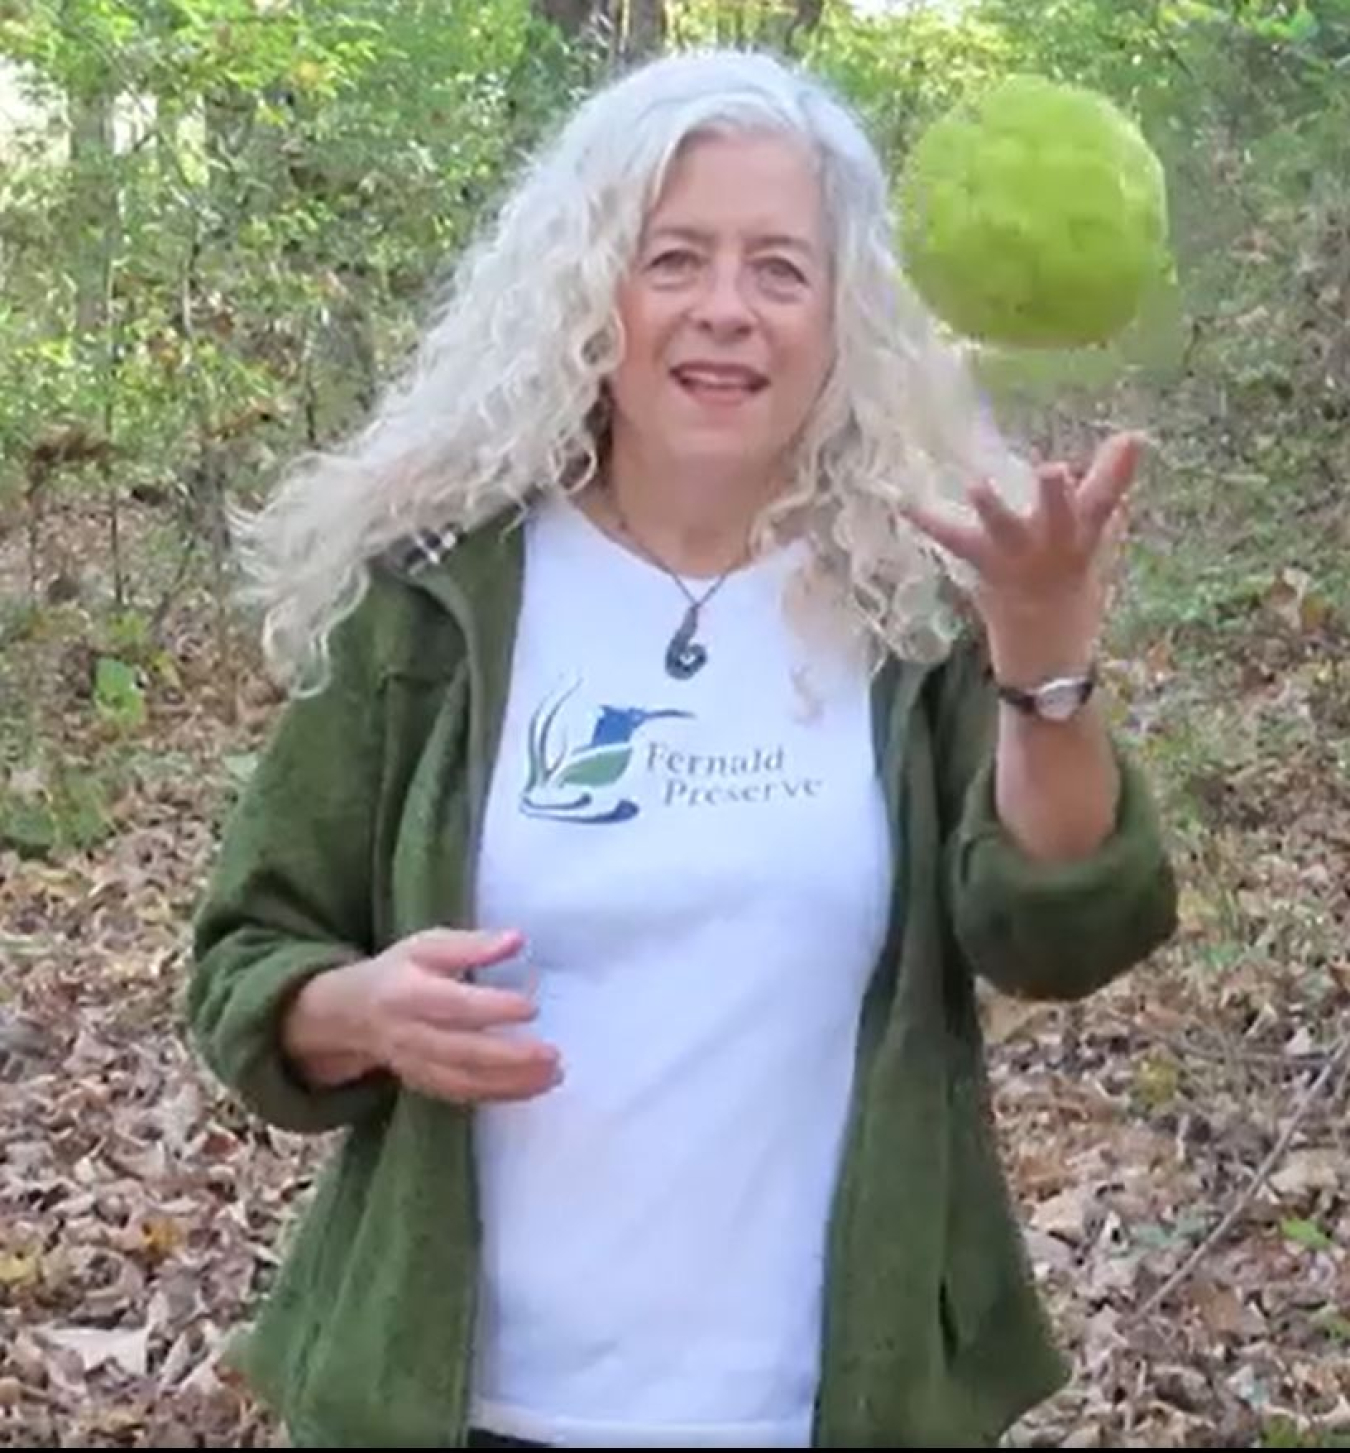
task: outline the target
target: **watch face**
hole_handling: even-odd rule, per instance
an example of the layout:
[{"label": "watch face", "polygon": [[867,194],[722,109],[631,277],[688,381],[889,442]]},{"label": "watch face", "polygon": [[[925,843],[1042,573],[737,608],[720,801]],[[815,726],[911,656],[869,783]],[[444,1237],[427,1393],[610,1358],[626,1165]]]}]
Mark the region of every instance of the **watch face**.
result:
[{"label": "watch face", "polygon": [[1084,692],[1081,684],[1073,681],[1051,683],[1036,694],[1039,713],[1049,719],[1061,721],[1072,717],[1084,700]]}]

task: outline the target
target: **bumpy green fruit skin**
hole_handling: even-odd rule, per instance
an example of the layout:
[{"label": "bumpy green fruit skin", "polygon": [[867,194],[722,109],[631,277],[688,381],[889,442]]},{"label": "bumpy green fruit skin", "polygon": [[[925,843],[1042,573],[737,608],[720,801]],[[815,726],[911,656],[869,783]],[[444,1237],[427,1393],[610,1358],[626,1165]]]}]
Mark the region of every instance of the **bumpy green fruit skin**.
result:
[{"label": "bumpy green fruit skin", "polygon": [[1104,342],[1132,321],[1147,286],[1166,270],[1167,222],[1165,179],[1160,161],[1132,122],[1106,98],[1088,90],[1034,76],[1013,76],[939,119],[920,137],[904,168],[899,187],[901,255],[910,282],[931,310],[962,336],[979,341],[1022,347],[1072,347]]}]

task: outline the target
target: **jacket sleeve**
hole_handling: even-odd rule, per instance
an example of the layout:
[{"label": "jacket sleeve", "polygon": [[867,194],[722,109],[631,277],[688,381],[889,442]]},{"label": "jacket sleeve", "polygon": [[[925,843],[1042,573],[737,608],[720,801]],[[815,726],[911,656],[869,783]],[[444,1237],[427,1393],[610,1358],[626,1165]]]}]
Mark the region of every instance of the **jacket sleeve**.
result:
[{"label": "jacket sleeve", "polygon": [[1002,991],[1036,999],[1071,1000],[1089,995],[1143,960],[1174,933],[1177,923],[1177,888],[1166,842],[1148,783],[1140,767],[1113,737],[1121,785],[1116,822],[1109,837],[1088,857],[1060,863],[1041,862],[1022,851],[998,818],[995,795],[995,746],[998,703],[982,642],[974,636],[962,640],[942,669],[935,716],[936,754],[945,828],[944,875],[953,935],[970,967]]},{"label": "jacket sleeve", "polygon": [[186,999],[189,1032],[210,1070],[258,1116],[283,1129],[315,1133],[350,1124],[378,1111],[392,1092],[392,1078],[379,1074],[334,1087],[314,1087],[300,1077],[281,1048],[279,1026],[292,998],[310,977],[372,951],[371,870],[381,756],[379,721],[380,674],[373,639],[371,595],[333,631],[330,646],[331,675],[321,693],[288,701],[230,817],[193,927],[191,972]]}]

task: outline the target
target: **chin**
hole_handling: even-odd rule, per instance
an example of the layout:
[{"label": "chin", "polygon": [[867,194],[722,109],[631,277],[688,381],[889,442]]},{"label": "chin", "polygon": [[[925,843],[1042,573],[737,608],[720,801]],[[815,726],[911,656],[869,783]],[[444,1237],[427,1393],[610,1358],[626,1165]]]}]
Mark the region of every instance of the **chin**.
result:
[{"label": "chin", "polygon": [[672,448],[670,454],[682,467],[720,477],[731,474],[744,475],[757,475],[772,469],[778,456],[775,452],[758,447],[743,439],[734,437],[711,441],[683,441]]}]

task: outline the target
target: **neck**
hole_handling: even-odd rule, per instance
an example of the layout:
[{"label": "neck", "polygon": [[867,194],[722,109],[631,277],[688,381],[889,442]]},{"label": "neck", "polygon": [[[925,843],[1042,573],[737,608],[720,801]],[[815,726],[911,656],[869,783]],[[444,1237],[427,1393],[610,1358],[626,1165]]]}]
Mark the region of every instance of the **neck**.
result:
[{"label": "neck", "polygon": [[637,445],[615,438],[600,489],[590,492],[592,513],[606,529],[633,537],[626,542],[654,554],[670,570],[688,577],[713,577],[742,563],[748,557],[750,535],[755,519],[781,487],[780,481],[764,472],[710,470],[655,457]]}]

